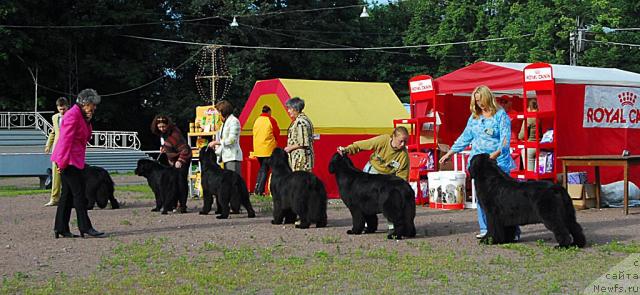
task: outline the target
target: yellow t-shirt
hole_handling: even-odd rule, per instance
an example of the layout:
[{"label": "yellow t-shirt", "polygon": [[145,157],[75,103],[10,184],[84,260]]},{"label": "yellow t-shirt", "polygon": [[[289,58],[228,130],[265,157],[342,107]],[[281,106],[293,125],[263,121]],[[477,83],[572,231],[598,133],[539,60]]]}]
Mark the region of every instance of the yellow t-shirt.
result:
[{"label": "yellow t-shirt", "polygon": [[409,159],[407,150],[405,148],[398,150],[393,149],[391,145],[391,135],[387,134],[383,134],[366,140],[357,141],[346,147],[346,151],[350,154],[354,154],[363,150],[373,150],[370,160],[371,165],[382,174],[392,174],[406,180],[408,179],[409,169]]},{"label": "yellow t-shirt", "polygon": [[269,117],[265,116],[259,116],[254,123],[252,132],[253,136],[253,155],[256,157],[270,157],[273,151],[277,146],[277,140],[274,134],[274,127],[277,128],[277,126],[273,126]]}]

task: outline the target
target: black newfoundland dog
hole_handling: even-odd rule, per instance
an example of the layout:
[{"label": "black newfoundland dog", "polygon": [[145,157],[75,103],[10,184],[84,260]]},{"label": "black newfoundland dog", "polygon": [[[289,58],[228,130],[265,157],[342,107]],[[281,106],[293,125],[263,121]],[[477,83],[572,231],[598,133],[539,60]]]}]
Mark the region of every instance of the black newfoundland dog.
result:
[{"label": "black newfoundland dog", "polygon": [[[351,212],[353,225],[352,229],[347,231],[348,234],[360,234],[364,231],[371,234],[377,230],[378,222],[377,214],[382,212],[385,217],[393,224],[394,228],[388,235],[388,239],[402,239],[402,237],[414,237],[416,233],[414,222],[416,213],[414,191],[406,181],[396,176],[391,175],[369,174],[361,171],[355,167],[348,156],[335,153],[332,158],[329,165],[329,172],[335,175],[341,198]],[[365,230],[365,221],[367,226]]]},{"label": "black newfoundland dog", "polygon": [[486,214],[488,233],[480,242],[501,244],[514,242],[516,231],[516,226],[543,222],[546,228],[553,232],[560,247],[567,247],[571,246],[584,247],[586,243],[582,228],[576,221],[575,210],[567,191],[560,185],[544,181],[518,182],[502,171],[497,165],[496,161],[489,158],[489,154],[479,154],[472,158],[469,171],[475,182],[478,201]]},{"label": "black newfoundland dog", "polygon": [[237,173],[230,170],[222,169],[216,162],[217,157],[213,149],[209,149],[205,147],[200,150],[200,155],[199,155],[202,171],[201,183],[203,191],[203,196],[204,204],[200,214],[205,215],[211,211],[213,200],[213,195],[216,195],[216,205],[217,209],[215,213],[220,215],[216,216],[217,219],[225,219],[229,217],[230,211],[239,212],[241,204],[247,210],[249,219],[255,217],[255,212],[251,204],[246,184],[243,178]]},{"label": "black newfoundland dog", "polygon": [[312,173],[304,171],[298,171],[292,172],[288,162],[288,155],[282,148],[276,148],[273,152],[269,160],[269,165],[272,169],[272,174],[270,186],[270,190],[272,194],[273,206],[273,217],[272,224],[287,224],[294,223],[298,215],[300,218],[300,224],[296,225],[296,228],[309,228],[313,222],[318,228],[327,226],[327,194],[324,185],[320,179]]},{"label": "black newfoundland dog", "polygon": [[118,209],[120,206],[114,195],[114,183],[108,171],[103,168],[95,166],[86,165],[84,171],[84,176],[86,188],[85,190],[87,201],[87,209],[92,210],[96,205],[103,210],[106,206],[110,201],[112,209]]},{"label": "black newfoundland dog", "polygon": [[178,197],[178,188],[179,172],[175,169],[158,161],[150,159],[139,159],[135,170],[135,174],[146,178],[149,185],[155,195],[156,205],[151,211],[161,211],[161,214],[167,214],[167,212],[176,209]]}]

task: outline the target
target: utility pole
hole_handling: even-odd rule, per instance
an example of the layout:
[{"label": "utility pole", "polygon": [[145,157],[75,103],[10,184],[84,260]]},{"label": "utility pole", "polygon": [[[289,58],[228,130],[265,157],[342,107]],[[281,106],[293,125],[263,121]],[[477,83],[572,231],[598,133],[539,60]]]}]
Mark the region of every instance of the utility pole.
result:
[{"label": "utility pole", "polygon": [[580,20],[578,16],[576,19],[576,27],[575,31],[570,32],[570,59],[569,63],[573,66],[577,66],[578,62],[578,53],[584,51],[584,41],[585,33],[586,29],[582,28],[581,29]]}]

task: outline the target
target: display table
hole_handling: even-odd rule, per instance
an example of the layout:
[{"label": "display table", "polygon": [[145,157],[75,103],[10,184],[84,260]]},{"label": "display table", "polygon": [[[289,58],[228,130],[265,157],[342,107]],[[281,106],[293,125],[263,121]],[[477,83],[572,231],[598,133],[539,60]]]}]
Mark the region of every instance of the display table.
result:
[{"label": "display table", "polygon": [[600,194],[601,190],[600,183],[600,166],[619,166],[624,168],[624,214],[628,216],[628,195],[629,191],[628,186],[628,176],[629,166],[640,162],[640,156],[637,155],[631,156],[599,155],[591,155],[587,156],[568,156],[558,157],[558,159],[562,161],[563,171],[563,184],[566,189],[567,187],[567,166],[586,166],[595,167],[596,208],[600,208]]}]

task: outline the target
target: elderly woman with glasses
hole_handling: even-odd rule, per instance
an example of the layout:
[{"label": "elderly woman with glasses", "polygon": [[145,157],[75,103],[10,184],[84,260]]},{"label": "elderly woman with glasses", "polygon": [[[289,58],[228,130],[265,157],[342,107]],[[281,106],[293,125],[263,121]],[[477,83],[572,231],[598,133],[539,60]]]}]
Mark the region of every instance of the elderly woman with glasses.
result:
[{"label": "elderly woman with glasses", "polygon": [[289,155],[289,164],[293,171],[304,171],[311,172],[314,164],[313,134],[314,128],[311,121],[303,111],[305,105],[304,100],[297,97],[295,97],[288,100],[285,104],[288,114],[293,120],[288,129],[287,140],[287,145],[284,149]]},{"label": "elderly woman with glasses", "polygon": [[101,98],[94,89],[85,89],[79,93],[75,104],[66,113],[60,124],[60,134],[50,160],[55,163],[60,171],[61,179],[61,195],[58,205],[55,219],[54,232],[55,239],[61,236],[65,238],[78,237],[70,232],[69,224],[71,209],[75,207],[79,232],[83,238],[85,234],[95,237],[101,237],[105,234],[94,229],[89,218],[86,207],[87,201],[85,194],[85,181],[83,175],[85,164],[86,146],[92,135],[92,127],[91,123],[96,107],[101,102]]},{"label": "elderly woman with glasses", "polygon": [[188,174],[192,156],[192,151],[178,127],[174,125],[170,118],[165,115],[157,115],[153,120],[150,127],[152,133],[160,137],[161,142],[160,153],[166,155],[168,164],[178,170],[180,175],[178,186],[178,206],[177,211],[180,213],[187,213],[188,183]]}]

